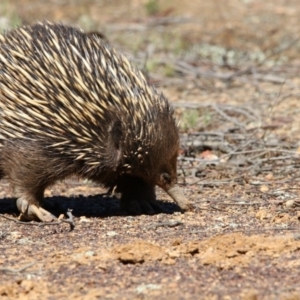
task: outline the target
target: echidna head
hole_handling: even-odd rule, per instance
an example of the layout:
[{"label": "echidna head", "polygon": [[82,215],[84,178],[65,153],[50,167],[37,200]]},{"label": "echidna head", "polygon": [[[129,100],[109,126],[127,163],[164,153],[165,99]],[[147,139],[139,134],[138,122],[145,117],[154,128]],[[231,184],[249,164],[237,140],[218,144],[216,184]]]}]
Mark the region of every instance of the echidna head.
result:
[{"label": "echidna head", "polygon": [[129,119],[125,122],[116,121],[110,126],[109,135],[109,153],[113,156],[116,163],[116,169],[118,174],[128,174],[132,176],[142,178],[151,185],[157,185],[167,192],[177,203],[183,209],[187,209],[186,205],[187,201],[177,186],[177,159],[179,148],[179,136],[177,127],[174,118],[173,113],[168,106],[162,111],[155,111],[155,119],[144,120],[133,126]]},{"label": "echidna head", "polygon": [[[177,178],[177,159],[179,148],[179,136],[177,127],[174,116],[174,112],[169,103],[163,94],[159,94],[155,89],[148,86],[142,74],[135,76],[124,66],[125,71],[135,80],[129,80],[131,83],[124,86],[114,86],[114,90],[120,89],[118,93],[120,101],[109,115],[108,145],[107,152],[107,161],[118,176],[127,175],[142,178],[151,185],[160,187],[166,191],[177,203],[181,208],[186,209],[187,201],[176,186]],[[107,110],[105,115],[108,116]]]},{"label": "echidna head", "polygon": [[115,141],[123,141],[119,143],[114,143],[115,149],[119,151],[119,155],[122,171],[131,175],[141,177],[150,184],[157,185],[166,190],[176,183],[177,176],[176,172],[177,164],[177,159],[179,148],[179,139],[178,130],[172,113],[167,111],[155,111],[156,115],[154,120],[144,120],[137,125],[133,126],[128,122],[124,127],[124,123],[116,123],[112,131]]},{"label": "echidna head", "polygon": [[[153,165],[155,166],[152,172],[152,178],[154,178],[153,184],[157,185],[167,192],[171,197],[179,206],[183,210],[188,210],[190,207],[189,203],[183,194],[181,189],[177,186],[177,159],[179,148],[179,140],[177,131],[176,127],[176,131],[172,131],[169,136],[167,135],[162,147],[160,151],[156,151],[157,155],[152,157],[156,159]],[[151,182],[151,177],[147,180]]]},{"label": "echidna head", "polygon": [[149,158],[152,160],[152,169],[149,170],[152,172],[149,179],[150,181],[152,177],[154,181],[153,183],[167,191],[177,182],[177,159],[179,148],[179,144],[178,139],[172,139],[169,135],[161,146],[157,149],[153,149],[153,153],[156,154]]}]

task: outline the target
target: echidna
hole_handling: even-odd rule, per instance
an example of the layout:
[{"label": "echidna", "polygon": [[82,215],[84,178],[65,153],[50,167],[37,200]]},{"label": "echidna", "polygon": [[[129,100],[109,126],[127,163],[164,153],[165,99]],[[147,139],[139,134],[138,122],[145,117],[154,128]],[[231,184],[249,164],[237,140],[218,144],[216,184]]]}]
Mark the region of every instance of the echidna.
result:
[{"label": "echidna", "polygon": [[189,204],[176,184],[176,163],[179,146],[179,137],[173,111],[165,97],[147,84],[143,75],[133,67],[125,57],[109,47],[98,36],[85,34],[82,30],[60,24],[45,22],[29,26],[24,26],[0,35],[0,177],[7,177],[13,186],[18,195],[17,205],[23,219],[49,221],[56,218],[41,207],[45,188],[57,181],[73,175],[95,181],[110,189],[114,187],[121,195],[121,205],[133,214],[154,212],[160,208],[155,198],[155,185],[160,186],[174,199],[182,210],[188,209]]}]

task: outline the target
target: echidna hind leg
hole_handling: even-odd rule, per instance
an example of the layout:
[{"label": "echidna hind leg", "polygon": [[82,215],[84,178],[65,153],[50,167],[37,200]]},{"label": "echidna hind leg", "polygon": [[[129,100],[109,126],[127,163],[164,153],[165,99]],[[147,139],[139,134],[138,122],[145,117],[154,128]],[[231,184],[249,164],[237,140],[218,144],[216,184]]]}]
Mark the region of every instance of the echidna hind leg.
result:
[{"label": "echidna hind leg", "polygon": [[[35,220],[45,222],[51,222],[57,219],[56,217],[46,210],[41,207],[43,200],[44,191],[44,187],[40,186],[36,186],[35,188],[28,186],[25,187],[21,185],[15,187],[18,197],[16,204],[20,213],[19,219],[28,221]],[[19,184],[21,182],[16,182]]]},{"label": "echidna hind leg", "polygon": [[156,199],[155,191],[155,187],[146,183],[142,179],[128,176],[119,183],[117,187],[117,191],[121,193],[121,209],[124,210],[128,213],[133,215],[146,214],[153,214],[157,213],[166,212],[164,208],[160,205]]},{"label": "echidna hind leg", "polygon": [[53,215],[41,207],[45,188],[51,183],[50,176],[52,168],[50,163],[46,156],[42,154],[42,149],[35,143],[31,143],[23,141],[13,141],[4,145],[0,154],[1,170],[8,179],[13,187],[18,197],[17,206],[21,214],[19,219],[26,220],[39,220],[43,222],[49,222],[56,219]]},{"label": "echidna hind leg", "polygon": [[57,219],[56,218],[56,217],[49,212],[38,205],[34,203],[29,203],[31,202],[27,200],[27,198],[23,196],[17,199],[17,206],[20,213],[19,219],[28,221],[32,220],[36,220],[44,222],[51,222]]}]

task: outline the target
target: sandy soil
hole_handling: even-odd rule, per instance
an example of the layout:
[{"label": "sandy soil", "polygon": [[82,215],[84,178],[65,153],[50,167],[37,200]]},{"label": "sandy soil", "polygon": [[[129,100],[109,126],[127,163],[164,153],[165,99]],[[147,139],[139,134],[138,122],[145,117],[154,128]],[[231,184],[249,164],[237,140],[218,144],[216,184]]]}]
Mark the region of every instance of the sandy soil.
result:
[{"label": "sandy soil", "polygon": [[[70,179],[47,190],[45,207],[58,216],[72,208],[76,226],[73,231],[64,223],[51,226],[23,225],[0,217],[0,299],[240,299],[300,299],[299,170],[298,150],[300,133],[299,102],[299,22],[300,2],[295,0],[259,1],[197,1],[185,4],[181,1],[127,1],[58,1],[12,0],[0,9],[0,16],[8,28],[19,22],[30,23],[39,18],[81,25],[86,31],[98,31],[104,34],[110,43],[136,60],[138,65],[143,65],[141,53],[149,52],[150,57],[147,62],[150,80],[160,87],[177,108],[178,116],[182,118],[182,153],[189,157],[208,159],[207,154],[222,158],[221,144],[235,150],[239,140],[252,142],[242,148],[251,152],[239,152],[234,161],[226,160],[222,166],[213,164],[200,167],[195,159],[189,168],[180,160],[180,166],[187,171],[178,178],[184,192],[196,209],[182,215],[163,192],[158,189],[158,197],[169,214],[129,216],[120,210],[117,199],[105,196],[105,191],[91,183]],[[225,140],[217,141],[218,147],[194,147],[192,156],[185,137],[199,132],[224,134]],[[0,186],[0,214],[17,219],[18,214],[13,193],[5,179]],[[194,76],[181,66],[177,69],[180,60],[207,72],[213,72],[213,76]],[[215,75],[234,73],[249,67],[249,72],[238,74],[229,82]],[[223,48],[228,58],[239,57],[229,66],[224,63]],[[251,155],[257,148],[265,151],[263,156]],[[213,105],[226,109],[227,115],[221,114]],[[173,62],[169,65],[161,64],[161,60]],[[161,20],[169,23],[165,25],[156,25]]]}]

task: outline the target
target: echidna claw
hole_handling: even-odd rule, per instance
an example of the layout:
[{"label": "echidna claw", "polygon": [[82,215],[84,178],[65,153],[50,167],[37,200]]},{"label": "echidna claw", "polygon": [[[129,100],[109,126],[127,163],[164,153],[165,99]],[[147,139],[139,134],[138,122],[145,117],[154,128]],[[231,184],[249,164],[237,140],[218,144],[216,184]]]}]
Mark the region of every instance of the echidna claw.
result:
[{"label": "echidna claw", "polygon": [[46,210],[41,207],[36,206],[35,204],[31,204],[25,199],[21,197],[22,198],[18,198],[17,202],[17,206],[20,212],[20,214],[19,219],[29,221],[33,220],[37,220],[43,222],[52,222],[56,220],[56,217]]}]

